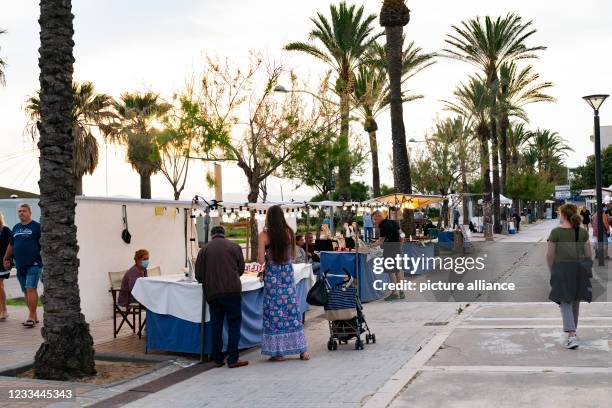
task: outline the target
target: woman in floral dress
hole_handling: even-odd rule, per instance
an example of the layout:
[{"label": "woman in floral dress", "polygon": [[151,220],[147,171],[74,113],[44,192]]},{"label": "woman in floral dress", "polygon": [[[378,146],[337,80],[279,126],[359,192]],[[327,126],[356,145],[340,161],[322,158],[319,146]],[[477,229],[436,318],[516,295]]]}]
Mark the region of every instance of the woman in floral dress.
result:
[{"label": "woman in floral dress", "polygon": [[259,235],[258,260],[261,265],[265,263],[264,280],[263,322],[262,354],[270,356],[270,361],[283,361],[286,355],[299,354],[302,360],[308,360],[307,344],[302,323],[293,272],[292,261],[295,249],[295,239],[293,231],[287,224],[281,206],[273,206],[268,209],[265,228]]}]

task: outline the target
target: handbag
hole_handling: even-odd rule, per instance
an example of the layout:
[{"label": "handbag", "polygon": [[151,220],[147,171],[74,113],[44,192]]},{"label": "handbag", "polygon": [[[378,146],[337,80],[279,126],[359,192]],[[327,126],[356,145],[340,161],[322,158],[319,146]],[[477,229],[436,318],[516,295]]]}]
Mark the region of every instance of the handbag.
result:
[{"label": "handbag", "polygon": [[577,255],[576,261],[578,273],[577,272],[578,288],[583,292],[581,295],[582,299],[590,303],[592,300],[592,285],[590,280],[593,276],[592,271],[593,264],[593,260],[584,256],[580,256],[579,245],[578,247],[579,237],[579,229],[575,227],[576,257]]},{"label": "handbag", "polygon": [[308,292],[306,299],[307,303],[314,306],[325,306],[328,301],[328,290],[326,280],[322,278],[315,282],[315,283]]}]

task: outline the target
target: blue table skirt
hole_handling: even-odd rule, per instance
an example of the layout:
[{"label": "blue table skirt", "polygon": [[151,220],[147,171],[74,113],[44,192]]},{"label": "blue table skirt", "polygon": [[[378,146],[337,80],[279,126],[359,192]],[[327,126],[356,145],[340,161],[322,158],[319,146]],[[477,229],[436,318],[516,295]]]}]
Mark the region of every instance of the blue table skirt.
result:
[{"label": "blue table skirt", "polygon": [[[435,254],[435,250],[434,245],[428,244],[425,245],[409,243],[404,243],[403,248],[403,253],[411,257],[433,258]],[[418,275],[427,273],[432,271],[431,264],[427,265],[427,263],[422,261],[419,268],[414,271],[406,271],[406,275],[411,274]]]},{"label": "blue table skirt", "polygon": [[[174,316],[159,314],[147,310],[146,317],[146,342],[148,350],[163,350],[167,351],[200,354],[200,324],[178,318]],[[244,349],[257,346],[261,343],[263,329],[262,325],[263,313],[263,288],[256,290],[242,293],[242,313],[241,336],[239,344],[240,349]],[[305,312],[308,308],[306,297],[309,286],[308,279],[302,279],[296,286],[301,313]],[[206,326],[205,353],[210,355],[212,334],[209,321]],[[223,333],[224,352],[226,350],[227,338],[227,325],[225,323]],[[200,304],[193,307],[201,308]]]}]

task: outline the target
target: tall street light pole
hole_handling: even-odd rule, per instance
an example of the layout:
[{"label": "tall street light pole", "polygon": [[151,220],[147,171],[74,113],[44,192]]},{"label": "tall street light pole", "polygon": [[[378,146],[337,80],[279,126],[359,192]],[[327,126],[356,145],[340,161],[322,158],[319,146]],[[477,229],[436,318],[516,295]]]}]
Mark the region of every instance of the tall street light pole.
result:
[{"label": "tall street light pole", "polygon": [[584,96],[583,99],[594,109],[594,133],[595,167],[596,190],[597,220],[597,250],[598,266],[604,266],[604,253],[603,248],[604,239],[602,197],[602,183],[601,160],[600,130],[599,113],[599,109],[605,100],[610,95],[602,94]]}]

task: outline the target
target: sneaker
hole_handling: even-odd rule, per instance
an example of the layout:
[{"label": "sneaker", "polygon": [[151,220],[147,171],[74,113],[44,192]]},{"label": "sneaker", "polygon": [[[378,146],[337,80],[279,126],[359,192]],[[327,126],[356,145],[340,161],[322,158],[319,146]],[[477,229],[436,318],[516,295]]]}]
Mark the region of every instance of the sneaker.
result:
[{"label": "sneaker", "polygon": [[571,337],[569,337],[564,345],[565,348],[570,349],[576,349],[578,346],[578,344],[575,336]]},{"label": "sneaker", "polygon": [[405,293],[403,292],[399,292],[399,299],[405,299],[406,297]]},{"label": "sneaker", "polygon": [[399,296],[394,294],[392,294],[384,298],[384,301],[391,301],[398,300],[399,298]]}]

